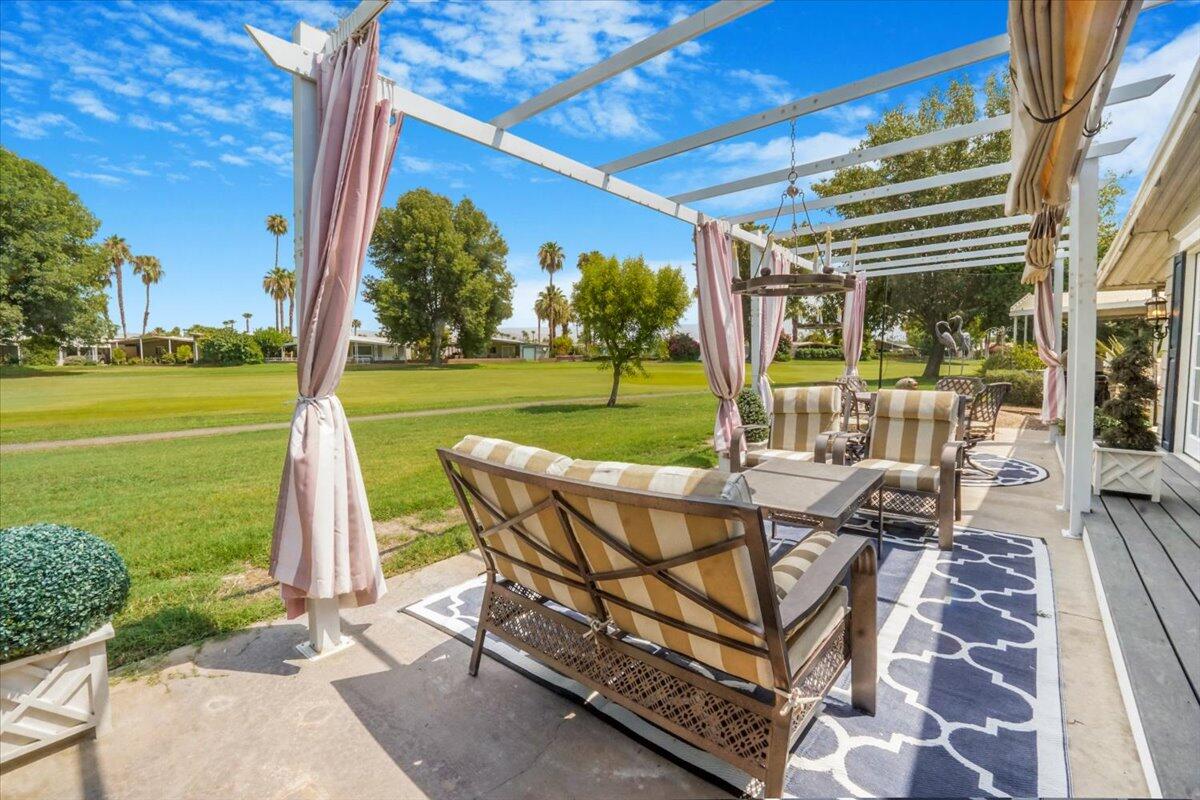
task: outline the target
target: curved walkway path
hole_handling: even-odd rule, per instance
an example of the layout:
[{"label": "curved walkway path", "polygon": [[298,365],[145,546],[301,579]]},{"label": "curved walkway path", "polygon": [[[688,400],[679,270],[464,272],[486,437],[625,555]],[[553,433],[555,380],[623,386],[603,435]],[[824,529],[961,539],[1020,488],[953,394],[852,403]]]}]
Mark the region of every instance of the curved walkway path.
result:
[{"label": "curved walkway path", "polygon": [[[275,430],[290,429],[291,420],[273,422],[222,426],[59,440],[48,440],[0,445],[0,454],[42,451],[69,448],[113,445]],[[352,423],[470,413],[475,413],[545,406],[598,402],[607,402],[607,396],[599,397],[558,398],[541,401],[529,401],[498,404],[413,410],[348,417]],[[635,394],[622,396],[621,401],[663,398],[707,394],[707,390]]]}]

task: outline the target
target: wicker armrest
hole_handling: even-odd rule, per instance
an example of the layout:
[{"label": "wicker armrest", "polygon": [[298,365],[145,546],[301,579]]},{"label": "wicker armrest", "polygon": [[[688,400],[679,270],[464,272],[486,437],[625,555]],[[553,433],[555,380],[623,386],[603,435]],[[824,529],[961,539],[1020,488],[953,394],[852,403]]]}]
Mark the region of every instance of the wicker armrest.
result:
[{"label": "wicker armrest", "polygon": [[829,594],[830,590],[840,582],[863,550],[872,547],[871,540],[867,537],[854,534],[840,534],[830,546],[821,553],[805,571],[780,603],[781,623],[786,636],[790,636],[794,628],[816,611]]}]

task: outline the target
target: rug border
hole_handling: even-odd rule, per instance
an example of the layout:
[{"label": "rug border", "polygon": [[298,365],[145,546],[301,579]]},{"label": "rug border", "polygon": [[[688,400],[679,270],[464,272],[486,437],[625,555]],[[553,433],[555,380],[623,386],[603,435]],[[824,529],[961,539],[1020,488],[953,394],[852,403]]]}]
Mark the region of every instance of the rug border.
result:
[{"label": "rug border", "polygon": [[[582,695],[511,660],[505,653],[492,651],[485,647],[482,654],[584,709],[603,722],[692,774],[719,788],[742,794],[749,788],[750,776],[684,741],[619,705],[590,691]],[[1039,665],[1045,648],[1051,643],[1060,657],[1057,680],[1053,682],[1062,746],[1064,797],[1070,797],[1072,785],[1067,730],[1057,606],[1054,600],[1052,568],[1048,545],[1043,537],[1034,536],[971,526],[956,526],[956,531],[982,533],[1028,540],[1039,545],[1033,547],[1036,564],[1044,566],[1049,579],[1047,588],[1039,583],[1035,595],[1039,600],[1048,593],[1052,613],[1046,618],[1052,629],[1038,644]],[[415,607],[453,594],[465,585],[480,580],[479,575],[403,606],[397,610],[472,647],[475,638],[422,614]],[[668,741],[658,743],[629,723],[645,726]],[[534,666],[551,673],[558,674],[532,657],[524,655]],[[518,649],[494,637],[493,642],[505,649],[524,654]],[[1039,785],[1042,781],[1044,760],[1039,757]],[[711,764],[711,768],[702,768],[696,761]],[[934,539],[926,535],[921,541],[927,544]],[[894,606],[888,614],[888,620],[898,610]],[[567,682],[579,684],[565,676],[560,676]],[[1039,740],[1039,756],[1045,751]],[[673,745],[688,752],[677,752]],[[620,717],[630,717],[630,722],[625,721]],[[694,758],[690,762],[684,755]]]}]

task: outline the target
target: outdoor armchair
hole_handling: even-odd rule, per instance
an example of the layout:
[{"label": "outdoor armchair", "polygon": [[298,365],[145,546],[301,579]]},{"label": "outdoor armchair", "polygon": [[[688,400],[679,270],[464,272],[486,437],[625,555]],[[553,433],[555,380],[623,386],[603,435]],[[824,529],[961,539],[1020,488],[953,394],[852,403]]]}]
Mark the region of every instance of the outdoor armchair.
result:
[{"label": "outdoor armchair", "polygon": [[971,459],[971,452],[980,442],[994,439],[996,426],[1000,411],[1013,384],[1005,382],[987,384],[973,398],[967,411],[967,425],[963,437],[965,444],[964,458],[974,469],[989,475],[995,474],[990,470],[984,468]]},{"label": "outdoor armchair", "polygon": [[852,703],[865,713],[874,714],[876,678],[876,553],[867,538],[813,533],[772,563],[762,512],[750,502],[744,476],[711,470],[577,460],[500,440],[469,436],[452,449],[438,449],[440,460],[486,563],[486,586],[469,671],[476,674],[488,632],[662,728],[761,780],[768,796],[780,796],[788,752],[848,663],[851,669]]},{"label": "outdoor armchair", "polygon": [[[868,507],[881,509],[885,516],[918,520],[936,525],[940,549],[949,550],[953,545],[953,525],[959,514],[962,470],[965,442],[958,440],[966,432],[964,399],[954,391],[880,390],[873,400],[869,428],[865,434],[842,433],[831,443],[831,458],[834,464],[854,463],[861,467],[885,471],[884,486],[869,502]],[[865,455],[856,461],[856,452],[861,452]]]},{"label": "outdoor armchair", "polygon": [[[846,413],[841,386],[826,386],[777,388],[772,393],[772,409],[770,425],[743,425],[735,429],[729,452],[730,470],[736,473],[747,467],[752,467],[770,459],[786,459],[824,463],[827,459],[828,447],[833,435],[841,429]],[[766,428],[770,431],[766,448],[748,449],[746,445],[746,431]]]},{"label": "outdoor armchair", "polygon": [[937,379],[934,388],[938,391],[951,391],[969,398],[974,398],[985,386],[981,378],[970,376],[948,376]]}]

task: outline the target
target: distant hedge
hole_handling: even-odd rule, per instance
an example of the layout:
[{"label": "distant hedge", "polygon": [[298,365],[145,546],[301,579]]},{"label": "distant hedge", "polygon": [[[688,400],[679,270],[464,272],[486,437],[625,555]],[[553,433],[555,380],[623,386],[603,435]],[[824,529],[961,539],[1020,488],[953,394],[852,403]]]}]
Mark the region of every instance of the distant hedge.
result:
[{"label": "distant hedge", "polygon": [[47,651],[72,642],[95,630],[124,607],[129,594],[130,580],[124,561],[110,544],[81,530],[56,524],[41,523],[0,530],[0,663]]},{"label": "distant hedge", "polygon": [[1007,382],[1013,385],[1005,400],[1005,404],[1028,407],[1038,407],[1042,405],[1043,374],[1039,371],[1017,370],[1004,370],[999,369],[988,371],[984,377],[985,383],[998,383]]},{"label": "distant hedge", "polygon": [[842,348],[834,346],[823,347],[797,347],[792,358],[799,359],[811,360],[826,359],[843,359]]}]

